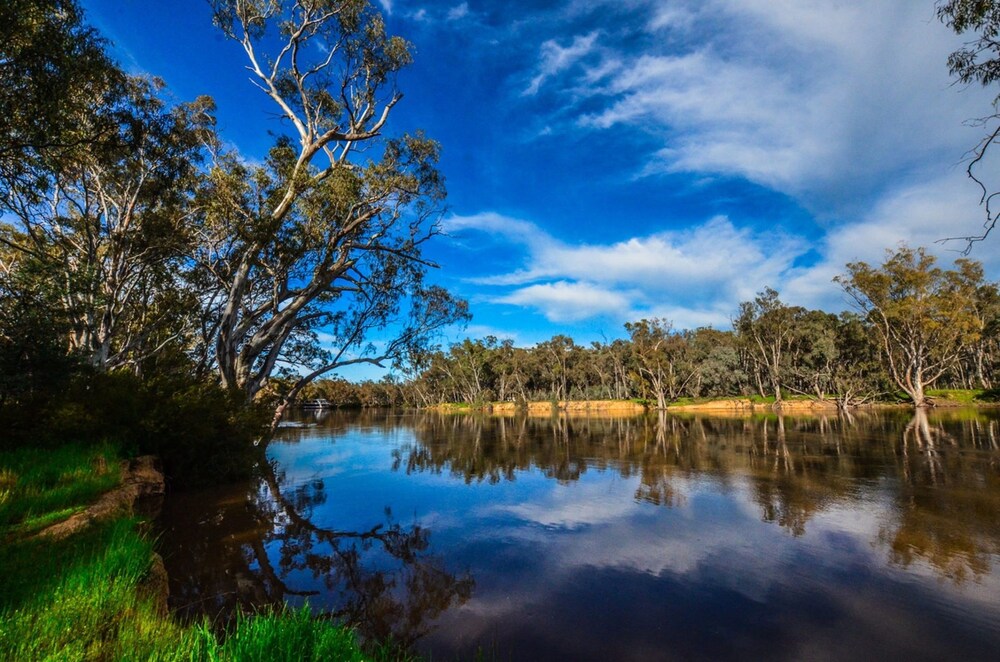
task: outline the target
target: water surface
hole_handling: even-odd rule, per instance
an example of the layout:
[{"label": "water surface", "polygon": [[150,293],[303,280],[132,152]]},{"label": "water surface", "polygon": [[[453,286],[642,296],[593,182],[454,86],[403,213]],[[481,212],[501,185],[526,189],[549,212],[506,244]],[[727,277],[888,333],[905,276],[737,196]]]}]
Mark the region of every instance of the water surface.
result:
[{"label": "water surface", "polygon": [[162,517],[162,546],[171,580],[173,607],[186,614],[224,615],[235,607],[308,602],[356,625],[364,636],[394,639],[436,660],[471,659],[478,649],[503,660],[812,659],[997,659],[1000,644],[1000,417],[994,412],[958,411],[916,416],[907,411],[824,418],[761,417],[511,418],[369,411],[302,418],[307,427],[284,430],[267,451],[272,465],[251,483],[170,497]]}]

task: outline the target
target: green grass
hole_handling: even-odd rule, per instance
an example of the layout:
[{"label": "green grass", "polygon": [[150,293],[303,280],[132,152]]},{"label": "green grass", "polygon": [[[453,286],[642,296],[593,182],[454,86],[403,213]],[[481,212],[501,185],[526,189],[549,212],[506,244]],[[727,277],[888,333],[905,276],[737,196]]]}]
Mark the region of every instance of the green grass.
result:
[{"label": "green grass", "polygon": [[111,445],[95,447],[66,446],[54,449],[24,448],[0,453],[0,539],[15,534],[24,535],[66,518],[95,500],[98,496],[119,484],[120,472],[116,452]]},{"label": "green grass", "polygon": [[21,541],[5,546],[0,552],[0,561],[5,573],[5,589],[0,600],[0,660],[171,659],[174,651],[194,651],[198,640],[197,633],[186,631],[169,619],[160,617],[152,599],[143,597],[138,589],[150,566],[151,545],[136,533],[136,520],[121,520],[92,528],[59,543],[37,540]]},{"label": "green grass", "polygon": [[273,660],[299,660],[308,661],[335,660],[347,662],[357,662],[368,659],[361,651],[351,630],[333,625],[313,617],[308,607],[295,610],[290,609],[282,612],[238,616],[232,630],[221,644],[206,626],[198,626],[197,631],[201,637],[201,648],[195,652],[210,660],[235,660],[251,662],[267,662]]},{"label": "green grass", "polygon": [[399,650],[386,644],[363,653],[351,629],[313,617],[308,607],[237,616],[232,626],[218,633],[205,621],[183,626],[164,612],[144,584],[150,569],[154,545],[139,532],[141,522],[132,518],[96,525],[59,542],[27,537],[26,531],[46,521],[58,521],[119,482],[118,461],[111,446],[90,449],[70,447],[46,451],[28,450],[0,453],[0,473],[4,498],[0,506],[0,528],[6,535],[0,546],[0,570],[3,584],[0,593],[0,660],[156,660],[160,661],[371,660],[407,659]]},{"label": "green grass", "polygon": [[926,393],[928,397],[951,401],[965,405],[971,405],[980,404],[986,402],[996,402],[998,393],[994,390],[988,391],[981,389],[928,389]]}]

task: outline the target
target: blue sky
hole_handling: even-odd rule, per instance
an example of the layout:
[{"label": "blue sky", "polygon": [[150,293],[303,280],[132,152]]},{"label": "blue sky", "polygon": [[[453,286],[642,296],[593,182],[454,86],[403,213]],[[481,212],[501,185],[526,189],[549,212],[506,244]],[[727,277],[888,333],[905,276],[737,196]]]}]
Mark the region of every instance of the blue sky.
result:
[{"label": "blue sky", "polygon": [[[953,85],[944,62],[961,40],[935,20],[933,0],[548,0],[532,2],[380,0],[390,29],[415,44],[415,64],[398,78],[404,96],[390,123],[390,134],[421,128],[442,144],[450,207],[429,255],[443,266],[433,278],[469,300],[474,318],[466,333],[477,336],[491,333],[527,346],[561,332],[584,342],[623,335],[623,322],[653,315],[671,319],[677,327],[727,326],[740,301],[771,285],[789,303],[840,311],[847,306],[833,279],[849,260],[881,261],[885,249],[902,242],[927,246],[949,263],[959,245],[935,245],[943,237],[976,233],[982,221],[975,186],[964,177],[963,157],[982,135],[965,121],[989,113],[993,93]],[[217,99],[222,136],[250,157],[260,156],[271,143],[267,132],[282,130],[267,99],[247,81],[241,49],[212,28],[207,3],[197,0],[83,0],[90,19],[115,45],[115,54],[127,68],[163,77],[177,101],[208,93]],[[974,249],[992,279],[1000,274],[992,241]]]}]

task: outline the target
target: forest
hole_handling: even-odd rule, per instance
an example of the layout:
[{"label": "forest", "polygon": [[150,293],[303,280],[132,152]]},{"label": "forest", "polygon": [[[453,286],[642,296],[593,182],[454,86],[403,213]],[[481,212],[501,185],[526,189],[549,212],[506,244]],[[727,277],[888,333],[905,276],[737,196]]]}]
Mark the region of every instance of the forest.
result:
[{"label": "forest", "polygon": [[787,305],[768,287],[734,311],[732,329],[674,329],[667,319],[644,319],[624,324],[627,337],[582,345],[561,334],[527,349],[495,337],[467,340],[419,356],[404,379],[354,384],[333,380],[320,380],[306,394],[336,403],[367,406],[429,406],[446,402],[474,403],[585,400],[642,400],[659,409],[684,399],[753,396],[776,403],[790,396],[834,401],[843,408],[874,402],[909,401],[918,405],[929,403],[928,387],[991,391],[994,387],[1000,325],[1000,293],[995,283],[985,282],[980,264],[961,258],[951,270],[936,268],[934,259],[922,250],[900,247],[877,269],[863,263],[850,264],[838,281],[856,308],[839,314]]}]

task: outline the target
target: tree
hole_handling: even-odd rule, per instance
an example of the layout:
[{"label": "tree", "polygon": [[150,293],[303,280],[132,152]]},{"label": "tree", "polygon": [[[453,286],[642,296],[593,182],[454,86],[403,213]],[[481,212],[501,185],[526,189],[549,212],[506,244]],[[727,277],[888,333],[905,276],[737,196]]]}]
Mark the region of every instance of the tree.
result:
[{"label": "tree", "polygon": [[768,381],[777,403],[781,403],[784,374],[787,369],[788,357],[798,341],[797,324],[804,310],[787,306],[780,301],[778,292],[770,288],[765,288],[754,300],[741,303],[739,316],[734,321],[734,328],[759,369],[758,382],[763,377]]},{"label": "tree", "polygon": [[31,259],[47,276],[70,325],[69,347],[101,371],[138,362],[182,337],[186,312],[196,307],[179,276],[192,242],[191,202],[206,132],[211,133],[211,100],[204,99],[167,110],[157,96],[160,84],[132,77],[104,96],[79,123],[103,127],[103,140],[69,159],[50,161],[35,168],[46,180],[44,194],[37,188],[12,188],[7,198],[9,229],[0,239],[23,259]]},{"label": "tree", "polygon": [[697,365],[695,382],[692,386],[693,395],[723,396],[743,393],[746,387],[748,376],[742,365],[735,335],[729,331],[720,331],[706,326],[695,330],[690,339]]},{"label": "tree", "polygon": [[70,161],[83,150],[99,143],[114,132],[113,124],[94,121],[93,107],[124,82],[125,76],[106,55],[104,42],[94,30],[83,22],[83,13],[75,0],[5,0],[0,6],[0,210],[15,188],[22,195],[45,191],[48,180],[46,173],[58,169],[55,164]]},{"label": "tree", "polygon": [[557,334],[547,341],[537,344],[533,354],[545,364],[542,373],[548,375],[550,384],[550,398],[555,401],[570,400],[570,377],[572,370],[576,346],[572,338],[561,334]]},{"label": "tree", "polygon": [[902,245],[897,251],[887,251],[887,259],[881,267],[874,268],[863,262],[847,264],[848,273],[834,280],[840,284],[871,327],[875,329],[890,378],[912,399],[915,408],[928,405],[925,390],[954,365],[966,345],[976,342],[982,330],[976,308],[976,292],[981,283],[982,271],[977,263],[962,259],[955,262],[959,269],[943,270],[934,266],[936,258],[925,253],[924,248],[912,249]]},{"label": "tree", "polygon": [[665,409],[669,401],[675,400],[695,374],[690,362],[686,361],[689,348],[685,337],[672,332],[672,324],[666,320],[655,318],[651,320],[644,319],[633,323],[626,323],[625,327],[630,335],[632,344],[632,356],[639,374],[652,391],[657,401],[657,409]]},{"label": "tree", "polygon": [[831,385],[838,407],[845,409],[862,404],[872,399],[878,394],[887,390],[885,374],[879,357],[879,347],[871,337],[870,330],[859,316],[851,312],[845,312],[836,320],[835,347],[836,358],[831,364]]},{"label": "tree", "polygon": [[[948,57],[949,72],[963,84],[978,83],[985,87],[1000,80],[1000,3],[995,0],[947,0],[938,3],[937,10],[938,18],[958,34],[975,33],[975,37]],[[971,156],[967,168],[967,174],[981,190],[980,203],[984,206],[986,217],[983,234],[961,237],[968,242],[967,253],[973,242],[985,239],[995,226],[999,217],[992,203],[1000,191],[995,190],[995,184],[989,184],[979,170],[990,149],[1000,138],[1000,113],[998,109],[1000,98],[1000,93],[993,101],[993,112],[972,122],[984,128],[985,136],[971,151]]]},{"label": "tree", "polygon": [[[48,290],[44,279],[38,278],[33,269],[23,267],[12,273],[0,270],[0,411],[11,405],[24,407],[33,401],[38,402],[50,399],[55,389],[64,389],[74,364],[73,358],[67,355],[65,350],[66,322],[52,303],[53,296]],[[5,433],[10,433],[11,421],[4,420]]]},{"label": "tree", "polygon": [[[248,166],[234,155],[219,153],[201,197],[205,210],[198,258],[204,282],[213,286],[203,297],[213,303],[205,318],[210,354],[223,384],[253,398],[279,367],[301,374],[279,404],[278,416],[306,384],[327,373],[350,363],[400,361],[421,347],[434,330],[467,317],[466,306],[439,288],[424,283],[425,268],[434,266],[421,256],[421,244],[438,232],[435,223],[445,196],[443,180],[437,170],[438,145],[420,134],[389,139],[382,136],[392,110],[403,96],[394,87],[395,74],[411,61],[407,42],[386,34],[382,18],[366,0],[214,0],[215,23],[244,49],[253,82],[276,104],[292,135],[279,135],[264,165]],[[319,329],[333,338],[333,351],[320,349],[316,334]],[[389,337],[378,346],[368,341],[375,332]]]}]

